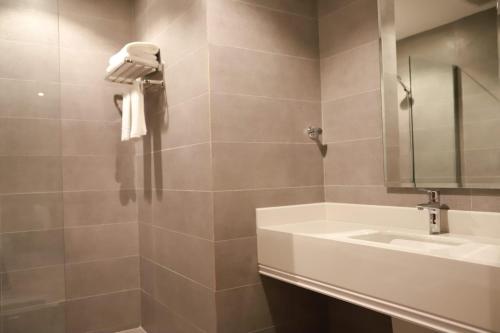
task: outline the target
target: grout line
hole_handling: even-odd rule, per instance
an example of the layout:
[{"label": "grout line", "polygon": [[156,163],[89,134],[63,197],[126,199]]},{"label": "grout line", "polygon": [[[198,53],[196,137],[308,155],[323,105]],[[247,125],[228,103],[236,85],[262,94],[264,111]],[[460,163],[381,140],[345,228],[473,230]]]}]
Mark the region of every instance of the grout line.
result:
[{"label": "grout line", "polygon": [[321,103],[323,105],[335,102],[339,102],[345,100],[355,97],[372,93],[376,92],[380,92],[382,90],[379,88],[375,88],[377,89],[371,89],[359,92],[352,94],[347,95],[332,99],[326,100],[322,100]]},{"label": "grout line", "polygon": [[248,6],[253,7],[259,8],[270,11],[275,12],[286,15],[295,16],[300,18],[307,19],[312,21],[316,21],[319,19],[315,16],[311,16],[300,14],[293,12],[274,8],[263,5],[253,4],[255,3],[249,3],[245,1],[239,0],[232,0],[232,1],[241,3]]},{"label": "grout line", "polygon": [[377,44],[377,46],[379,42],[378,38],[371,41],[363,43],[352,48],[337,52],[328,56],[320,58],[320,61],[328,61],[335,57],[336,57],[350,53],[359,49],[365,48],[372,45],[373,44]]},{"label": "grout line", "polygon": [[[218,43],[209,42],[208,44],[210,48],[211,47],[226,48],[246,51],[248,52],[259,53],[273,56],[278,57],[283,57],[295,59],[310,62],[317,62],[319,63],[321,59],[317,58],[310,58],[302,56],[299,56],[282,53],[269,51],[258,49],[254,49],[242,47],[234,46],[235,45],[216,44]],[[237,0],[230,0],[233,1],[239,1]]]},{"label": "grout line", "polygon": [[379,137],[366,137],[362,138],[345,140],[331,141],[326,142],[326,144],[338,144],[349,143],[353,143],[367,141],[373,141],[378,140],[384,138],[381,136],[377,136]]},{"label": "grout line", "polygon": [[128,289],[119,290],[107,293],[103,293],[95,294],[87,296],[77,297],[72,298],[66,297],[66,302],[71,302],[89,299],[99,297],[112,295],[119,294],[128,293],[134,291],[141,291],[140,286],[138,288]]},{"label": "grout line", "polygon": [[214,243],[214,239],[203,238],[203,237],[192,234],[187,233],[173,229],[157,225],[153,223],[143,223],[139,222],[139,224],[148,225],[152,228],[160,229],[161,230],[180,235],[186,237],[196,239],[207,242]]},{"label": "grout line", "polygon": [[320,104],[322,103],[321,99],[315,100],[295,99],[293,98],[275,97],[263,95],[257,95],[238,93],[225,92],[221,91],[217,92],[213,91],[215,92],[211,92],[212,95],[231,96],[243,97],[254,98],[268,99],[268,100],[284,102],[294,102],[312,104]]}]

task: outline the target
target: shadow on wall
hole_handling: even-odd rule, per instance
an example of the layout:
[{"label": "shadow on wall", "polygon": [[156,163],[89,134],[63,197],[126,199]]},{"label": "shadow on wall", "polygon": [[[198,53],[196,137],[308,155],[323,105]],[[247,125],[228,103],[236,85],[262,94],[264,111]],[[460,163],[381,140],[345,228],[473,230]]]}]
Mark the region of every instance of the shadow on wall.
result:
[{"label": "shadow on wall", "polygon": [[168,130],[169,123],[168,114],[168,106],[165,89],[146,90],[147,99],[145,97],[145,108],[146,122],[148,130],[148,135],[142,139],[143,161],[144,196],[148,203],[152,201],[153,190],[158,199],[162,200],[163,192],[163,181],[162,144],[162,133]]}]

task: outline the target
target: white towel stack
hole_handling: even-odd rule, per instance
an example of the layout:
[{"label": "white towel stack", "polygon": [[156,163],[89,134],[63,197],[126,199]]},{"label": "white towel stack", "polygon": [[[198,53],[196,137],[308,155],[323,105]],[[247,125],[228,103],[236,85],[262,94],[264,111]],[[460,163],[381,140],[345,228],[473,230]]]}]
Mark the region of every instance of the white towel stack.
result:
[{"label": "white towel stack", "polygon": [[159,51],[159,47],[152,43],[144,42],[133,42],[124,46],[119,52],[112,56],[109,60],[109,65],[107,68],[107,72],[109,73],[113,72],[116,68],[122,64],[126,58],[145,65],[148,65],[154,67],[158,67],[159,63],[157,56]]},{"label": "white towel stack", "polygon": [[[122,111],[122,127],[121,140],[126,141],[132,139],[139,138],[147,134],[144,109],[144,100],[142,79],[139,78],[133,82],[131,91],[123,96]],[[116,54],[109,59],[109,65],[107,69],[108,73],[112,72],[123,63],[126,58],[127,58],[139,63],[155,67],[159,65],[157,56],[159,49],[155,44],[144,42],[134,42],[126,45]]]}]

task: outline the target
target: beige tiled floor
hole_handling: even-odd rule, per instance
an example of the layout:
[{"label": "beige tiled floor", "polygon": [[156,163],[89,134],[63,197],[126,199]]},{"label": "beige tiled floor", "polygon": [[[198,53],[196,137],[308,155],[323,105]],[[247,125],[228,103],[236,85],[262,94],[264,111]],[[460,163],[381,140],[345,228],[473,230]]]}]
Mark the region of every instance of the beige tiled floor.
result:
[{"label": "beige tiled floor", "polygon": [[141,328],[137,328],[133,329],[119,332],[116,333],[147,333]]}]

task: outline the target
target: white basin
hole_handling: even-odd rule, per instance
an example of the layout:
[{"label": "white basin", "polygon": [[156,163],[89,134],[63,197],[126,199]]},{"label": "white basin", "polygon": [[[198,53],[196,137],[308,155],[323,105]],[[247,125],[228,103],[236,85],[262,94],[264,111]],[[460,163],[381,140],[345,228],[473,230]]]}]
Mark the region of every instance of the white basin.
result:
[{"label": "white basin", "polygon": [[430,236],[429,237],[412,235],[401,233],[386,231],[365,233],[361,235],[353,235],[348,238],[379,243],[389,244],[405,248],[424,251],[437,250],[462,245],[466,243],[466,242],[458,240],[446,239]]},{"label": "white basin", "polygon": [[262,274],[362,306],[442,332],[459,333],[500,333],[500,233],[500,213],[469,212],[448,210],[446,214],[446,226],[452,233],[440,235],[428,235],[428,215],[413,208],[324,203],[307,205],[257,209],[257,233],[259,269]]}]

